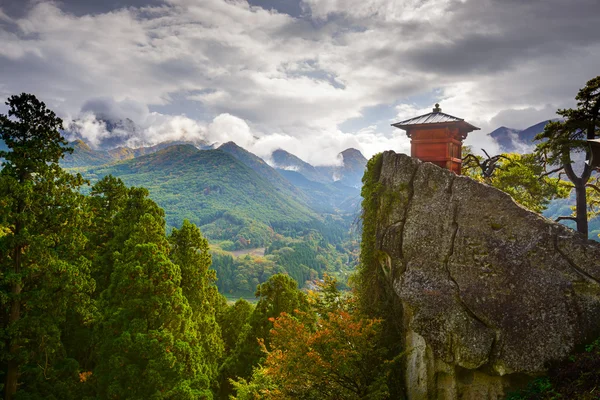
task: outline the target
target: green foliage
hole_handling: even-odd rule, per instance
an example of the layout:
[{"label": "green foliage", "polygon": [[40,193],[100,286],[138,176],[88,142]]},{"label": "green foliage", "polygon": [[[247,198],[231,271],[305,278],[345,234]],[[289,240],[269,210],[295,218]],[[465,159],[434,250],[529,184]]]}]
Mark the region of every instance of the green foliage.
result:
[{"label": "green foliage", "polygon": [[384,289],[387,285],[387,281],[380,268],[379,259],[376,242],[376,229],[380,204],[383,194],[383,188],[378,181],[381,170],[382,154],[377,154],[368,161],[366,170],[363,179],[363,185],[361,194],[363,198],[362,207],[363,211],[362,218],[362,234],[360,262],[354,280],[362,310],[367,315],[381,317],[383,305],[388,301]]},{"label": "green foliage", "polygon": [[79,339],[74,341],[82,354],[89,353],[86,365],[84,386],[88,395],[103,398],[174,398],[191,399],[212,397],[211,382],[216,376],[223,346],[216,315],[223,301],[215,286],[215,272],[209,269],[210,259],[208,244],[197,227],[187,221],[167,239],[165,232],[164,211],[148,197],[148,190],[141,188],[128,188],[118,179],[109,175],[95,184],[87,201],[93,213],[92,223],[88,231],[90,238],[88,251],[91,255],[94,276],[99,280],[99,307],[101,311],[91,336],[82,329],[74,329],[71,335]]},{"label": "green foliage", "polygon": [[[464,163],[461,171],[464,175],[497,188],[509,194],[516,202],[533,211],[540,213],[546,209],[551,200],[567,197],[572,187],[559,179],[545,175],[544,165],[536,154],[529,154],[507,153],[500,158],[492,175],[488,177],[483,177],[482,172],[475,163]],[[483,162],[482,157],[472,156]]]},{"label": "green foliage", "polygon": [[272,276],[279,273],[286,273],[285,269],[274,261],[272,257],[264,257],[248,255],[241,257],[234,258],[231,254],[215,251],[213,254],[213,262],[212,266],[216,271],[218,280],[217,285],[221,293],[239,294],[246,296],[252,296],[258,285],[265,282]]},{"label": "green foliage", "polygon": [[553,400],[561,397],[553,390],[552,382],[551,384],[549,377],[542,377],[536,379],[530,383],[528,385],[525,389],[517,392],[508,393],[505,400],[526,400],[533,399],[540,400],[544,399]]},{"label": "green foliage", "polygon": [[213,250],[213,261],[212,268],[216,270],[218,279],[217,283],[220,293],[236,294],[246,296],[253,294],[257,285],[264,283],[268,278],[278,273],[287,273],[302,285],[307,282],[323,277],[325,273],[336,277],[345,285],[349,274],[354,270],[357,258],[356,249],[359,245],[354,241],[348,240],[335,246],[331,244],[316,230],[309,230],[306,235],[295,239],[278,236],[266,249],[265,256],[248,255],[236,257],[229,253]]},{"label": "green foliage", "polygon": [[228,354],[234,349],[240,338],[240,335],[243,330],[244,325],[248,322],[250,316],[254,308],[249,302],[243,299],[239,299],[232,305],[227,307],[218,317],[218,322],[221,328],[222,336],[225,348],[225,352]]},{"label": "green foliage", "polygon": [[91,307],[89,295],[94,289],[94,282],[90,277],[90,262],[82,256],[86,241],[83,232],[87,223],[87,216],[79,189],[83,182],[81,176],[68,175],[58,165],[58,161],[67,150],[63,147],[66,143],[59,133],[63,122],[33,95],[24,94],[10,97],[7,103],[9,107],[8,116],[0,114],[0,137],[6,144],[8,151],[0,151],[0,158],[4,159],[0,173],[0,308],[0,363],[5,369],[4,397],[10,400],[19,390],[19,396],[33,398],[74,398],[69,389],[77,383],[77,363],[66,354],[61,335],[69,311],[76,314],[85,321],[89,320]]},{"label": "green foliage", "polygon": [[[400,356],[404,350],[402,346],[403,340],[399,323],[402,319],[402,308],[400,302],[393,289],[381,266],[381,253],[376,244],[377,225],[384,208],[390,206],[397,197],[396,193],[386,192],[379,182],[382,163],[382,154],[377,154],[368,161],[367,168],[363,177],[363,185],[361,193],[363,198],[362,207],[362,239],[361,243],[360,262],[356,272],[351,281],[355,286],[359,312],[366,318],[383,319],[379,338],[378,347],[386,350],[386,357],[391,360]],[[405,395],[401,380],[391,378],[395,376],[401,376],[402,372],[397,364],[390,366],[396,370],[388,376],[387,385],[392,398],[401,398]]]},{"label": "green foliage", "polygon": [[558,109],[557,114],[561,116],[562,120],[549,122],[543,132],[537,136],[536,140],[543,141],[537,145],[537,152],[544,155],[546,160],[551,164],[557,165],[564,164],[572,164],[572,152],[588,152],[587,140],[593,139],[600,134],[600,75],[587,82],[585,86],[576,95],[577,109]]},{"label": "green foliage", "polygon": [[196,226],[185,220],[180,230],[174,229],[169,238],[171,246],[171,258],[174,263],[180,266],[182,275],[181,288],[192,309],[193,315],[193,320],[196,325],[196,333],[200,339],[203,352],[203,360],[204,372],[212,382],[216,377],[218,372],[218,364],[223,353],[224,347],[220,327],[217,323],[216,316],[217,309],[221,297],[215,284],[216,278],[215,270],[209,269],[211,262],[211,258],[207,241]]}]

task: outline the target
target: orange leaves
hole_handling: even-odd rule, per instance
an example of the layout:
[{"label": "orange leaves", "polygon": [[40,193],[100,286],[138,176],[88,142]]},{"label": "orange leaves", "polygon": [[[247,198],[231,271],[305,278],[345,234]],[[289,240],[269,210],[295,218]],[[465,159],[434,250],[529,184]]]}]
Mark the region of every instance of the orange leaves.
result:
[{"label": "orange leaves", "polygon": [[[375,372],[382,361],[377,358],[375,347],[380,320],[359,318],[343,310],[338,310],[321,317],[315,328],[306,318],[306,313],[295,312],[293,316],[283,313],[278,318],[272,319],[273,327],[270,332],[270,351],[262,347],[267,356],[261,372],[277,383],[282,392],[291,397],[299,393],[319,392],[325,389],[334,393],[346,393],[350,398],[364,392],[373,381],[364,377]],[[342,398],[347,398],[345,394]]]},{"label": "orange leaves", "polygon": [[92,375],[92,371],[86,371],[79,373],[79,381],[82,383],[86,382],[91,375]]}]

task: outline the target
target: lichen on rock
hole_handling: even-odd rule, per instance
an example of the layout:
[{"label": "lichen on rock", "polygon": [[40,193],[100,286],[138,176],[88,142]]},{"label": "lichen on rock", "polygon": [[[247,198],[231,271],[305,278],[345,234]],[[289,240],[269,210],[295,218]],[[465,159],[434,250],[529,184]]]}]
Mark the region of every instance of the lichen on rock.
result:
[{"label": "lichen on rock", "polygon": [[364,223],[370,226],[368,244],[371,257],[362,261],[378,264],[379,274],[387,279],[402,302],[404,339],[408,353],[405,364],[408,397],[415,399],[501,398],[506,388],[545,372],[549,362],[562,360],[571,353],[576,345],[588,342],[600,334],[600,245],[559,224],[553,222],[518,205],[504,192],[404,155],[385,151],[365,185],[376,189],[363,205],[372,208]]}]

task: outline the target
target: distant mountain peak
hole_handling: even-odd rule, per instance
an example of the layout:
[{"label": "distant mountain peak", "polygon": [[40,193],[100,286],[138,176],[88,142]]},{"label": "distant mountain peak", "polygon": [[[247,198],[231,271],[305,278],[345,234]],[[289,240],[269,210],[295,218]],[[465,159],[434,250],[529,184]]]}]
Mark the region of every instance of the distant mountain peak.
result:
[{"label": "distant mountain peak", "polygon": [[74,148],[74,149],[78,149],[88,151],[92,151],[91,147],[84,141],[81,139],[77,139],[73,141],[68,144]]},{"label": "distant mountain peak", "polygon": [[176,154],[174,153],[181,154],[194,154],[200,151],[193,145],[191,144],[174,144],[166,147],[155,152],[155,154]]},{"label": "distant mountain peak", "polygon": [[233,141],[229,141],[227,142],[222,144],[217,148],[224,148],[231,147],[236,148],[240,148],[242,147],[238,145]]},{"label": "distant mountain peak", "polygon": [[535,124],[525,129],[518,129],[502,126],[496,129],[489,134],[498,144],[502,152],[518,152],[520,153],[531,152],[533,148],[535,136],[543,131],[546,124],[553,120],[546,120]]},{"label": "distant mountain peak", "polygon": [[349,161],[356,160],[366,165],[367,160],[362,153],[358,149],[352,148],[348,148],[340,153],[345,163]]},{"label": "distant mountain peak", "polygon": [[340,153],[343,155],[347,154],[350,155],[359,155],[364,157],[360,151],[360,150],[353,148],[349,148],[344,150]]}]

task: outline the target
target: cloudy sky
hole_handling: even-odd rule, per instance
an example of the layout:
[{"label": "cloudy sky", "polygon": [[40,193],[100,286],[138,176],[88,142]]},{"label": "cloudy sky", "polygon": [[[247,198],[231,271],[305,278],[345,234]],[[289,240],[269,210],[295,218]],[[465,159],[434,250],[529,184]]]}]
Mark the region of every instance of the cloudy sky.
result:
[{"label": "cloudy sky", "polygon": [[[555,116],[555,109],[573,106],[576,91],[600,72],[600,0],[96,0],[0,0],[0,98],[22,92],[35,93],[93,145],[122,142],[131,145],[152,144],[163,140],[186,139],[221,143],[231,140],[265,158],[276,148],[283,148],[314,164],[334,163],[336,153],[353,146],[368,156],[385,149],[407,152],[409,143],[403,132],[389,126],[393,122],[428,112],[437,101],[445,112],[468,120],[483,129],[470,135],[467,143],[494,151],[494,145],[485,134],[500,126],[524,128]],[[112,138],[99,118],[115,121],[129,117],[136,125],[135,131],[115,131]]]}]

